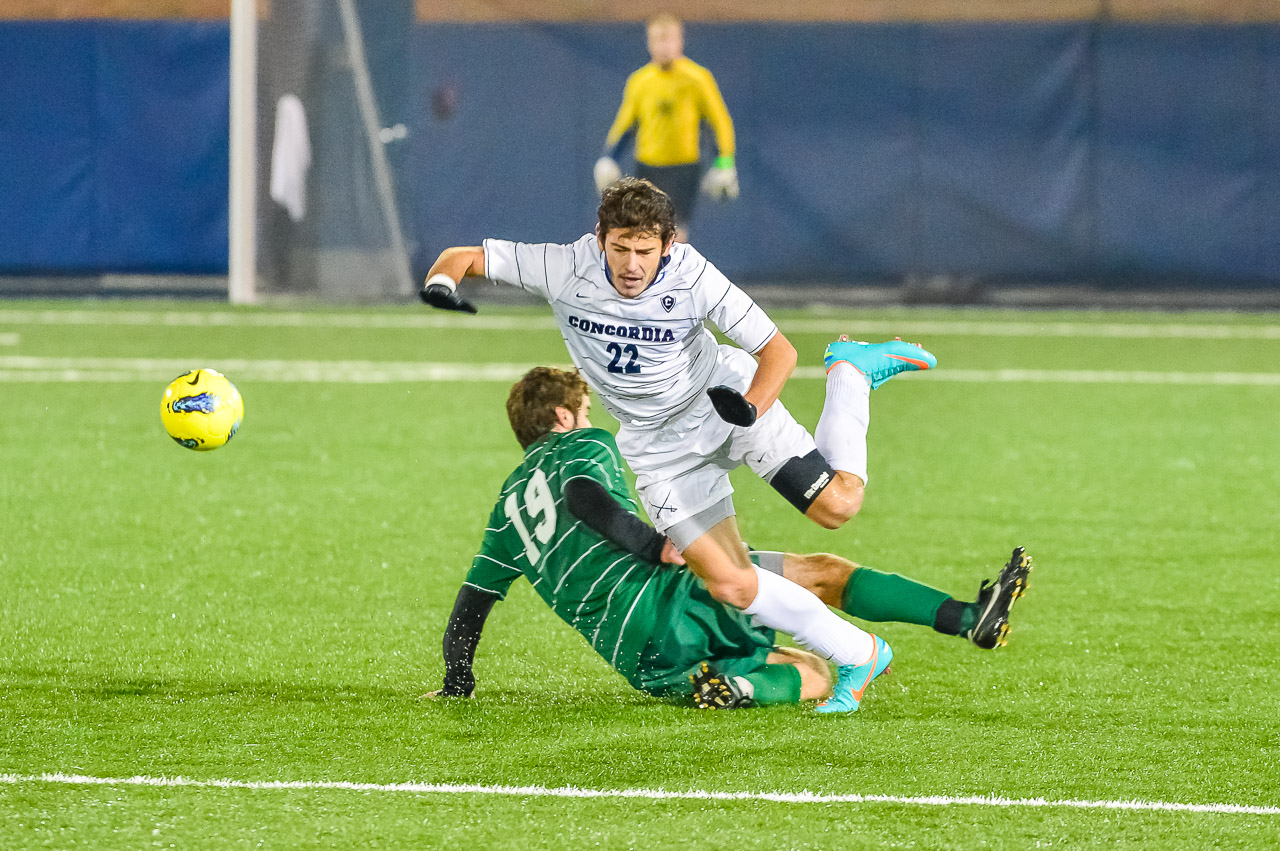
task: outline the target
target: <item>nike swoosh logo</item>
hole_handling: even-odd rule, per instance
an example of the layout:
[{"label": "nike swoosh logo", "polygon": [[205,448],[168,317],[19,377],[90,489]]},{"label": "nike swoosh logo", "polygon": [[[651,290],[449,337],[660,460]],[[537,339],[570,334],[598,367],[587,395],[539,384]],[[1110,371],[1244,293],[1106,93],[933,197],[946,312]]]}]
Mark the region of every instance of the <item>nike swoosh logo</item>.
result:
[{"label": "nike swoosh logo", "polygon": [[852,689],[853,696],[856,701],[861,702],[866,689],[869,685],[873,677],[878,659],[878,647],[873,638],[873,653],[870,662],[867,679],[859,689]]},{"label": "nike swoosh logo", "polygon": [[576,292],[575,294],[577,298],[584,299],[588,299],[590,298],[589,294],[585,294],[581,292]]},{"label": "nike swoosh logo", "polygon": [[911,358],[906,356],[887,354],[886,357],[915,365],[918,369],[926,370],[930,368],[928,362],[920,359]]},{"label": "nike swoosh logo", "polygon": [[197,384],[199,380],[201,370],[196,370],[191,378],[188,383],[193,386]]}]

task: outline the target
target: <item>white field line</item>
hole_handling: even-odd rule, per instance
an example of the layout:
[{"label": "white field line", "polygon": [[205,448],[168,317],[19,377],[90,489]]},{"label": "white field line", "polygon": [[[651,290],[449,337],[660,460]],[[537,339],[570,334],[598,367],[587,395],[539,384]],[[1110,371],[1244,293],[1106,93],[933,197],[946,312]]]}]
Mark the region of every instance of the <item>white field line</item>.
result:
[{"label": "white field line", "polygon": [[237,381],[376,384],[381,383],[459,381],[482,382],[513,382],[536,364],[495,363],[490,364],[414,362],[256,360],[229,359],[212,362],[172,359],[80,358],[19,356],[0,356],[0,382],[113,382],[169,380],[193,368],[215,368]]},{"label": "white field line", "polygon": [[400,314],[351,313],[347,314],[292,312],[217,311],[205,313],[172,311],[16,310],[0,310],[0,325],[73,326],[233,327],[290,328],[410,329],[448,328],[486,330],[555,330],[555,320],[549,315],[530,317],[492,316],[457,316],[437,311],[427,312]]},{"label": "white field line", "polygon": [[1280,815],[1280,807],[1218,803],[1186,803],[1136,800],[1085,800],[975,796],[904,796],[869,794],[840,794],[765,792],[721,792],[697,790],[627,789],[589,789],[566,787],[407,783],[382,784],[339,781],[275,781],[199,780],[187,778],[138,776],[114,778],[48,773],[37,775],[0,774],[0,784],[25,785],[40,783],[85,786],[120,786],[200,788],[258,790],[328,790],[393,793],[476,795],[559,798],[747,801],[802,804],[889,804],[923,806],[975,806],[1178,812],[1259,815]]},{"label": "white field line", "polygon": [[16,333],[0,333],[0,345],[15,346],[19,344],[20,339],[20,335]]},{"label": "white field line", "polygon": [[839,320],[802,319],[778,322],[784,333],[800,332],[838,334],[916,337],[956,336],[1114,338],[1185,339],[1221,340],[1237,339],[1280,340],[1280,326],[1270,325],[1110,323],[1010,321],[929,320],[875,320],[843,322]]},{"label": "white field line", "polygon": [[[398,314],[225,311],[202,312],[160,311],[31,310],[0,310],[0,325],[37,326],[71,325],[184,327],[209,326],[293,328],[412,329],[448,328],[462,330],[553,330],[557,327],[551,315],[521,317],[484,315],[465,317],[426,312]],[[850,320],[846,310],[840,318],[783,320],[780,325],[785,333],[814,333],[916,337],[955,336],[1196,339],[1218,340],[1233,339],[1280,340],[1280,325],[1220,324],[1184,324],[945,320]]]},{"label": "white field line", "polygon": [[[894,380],[905,377],[909,380],[946,381],[965,383],[1056,383],[1079,384],[1158,384],[1280,386],[1280,373],[1230,372],[1186,372],[1081,370],[1002,369],[986,370],[942,369],[922,373],[909,373]],[[825,370],[821,367],[798,367],[791,378],[810,379],[825,378]]]},{"label": "white field line", "polygon": [[[167,381],[190,369],[202,367],[218,369],[238,381],[371,384],[461,381],[476,382],[514,382],[535,363],[474,363],[217,359],[207,362],[187,359],[43,357],[0,355],[0,383],[34,383]],[[982,383],[1129,384],[1244,386],[1280,387],[1280,373],[1250,372],[1186,372],[1006,369],[985,370],[943,369],[903,376],[898,379]],[[822,367],[799,367],[792,378],[816,380],[826,377]]]}]

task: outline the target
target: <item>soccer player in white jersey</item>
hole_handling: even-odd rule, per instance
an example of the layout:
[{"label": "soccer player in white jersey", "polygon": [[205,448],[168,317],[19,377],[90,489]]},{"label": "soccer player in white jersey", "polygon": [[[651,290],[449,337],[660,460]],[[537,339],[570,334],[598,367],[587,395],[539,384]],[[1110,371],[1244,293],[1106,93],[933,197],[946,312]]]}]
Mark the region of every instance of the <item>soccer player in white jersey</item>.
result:
[{"label": "soccer player in white jersey", "polygon": [[[814,440],[777,399],[798,358],[795,350],[760,307],[689,244],[674,243],[675,221],[671,200],[648,181],[624,177],[603,192],[596,231],[570,244],[529,244],[487,238],[481,246],[447,248],[431,267],[421,297],[433,307],[474,313],[476,309],[456,292],[463,277],[484,277],[532,292],[549,301],[573,362],[620,425],[616,443],[637,477],[637,490],[656,528],[671,539],[714,597],[738,608],[838,664],[836,694],[819,711],[856,711],[865,686],[886,668],[893,654],[886,643],[834,615],[811,591],[751,564],[736,522],[728,473],[745,463],[805,515],[826,528],[838,528],[860,510],[867,476],[866,445],[870,390],[902,371],[932,368],[937,360],[918,346],[898,340],[874,345],[842,339],[829,345],[825,357],[828,374],[826,400]],[[719,345],[704,323],[709,321],[738,346]]]}]

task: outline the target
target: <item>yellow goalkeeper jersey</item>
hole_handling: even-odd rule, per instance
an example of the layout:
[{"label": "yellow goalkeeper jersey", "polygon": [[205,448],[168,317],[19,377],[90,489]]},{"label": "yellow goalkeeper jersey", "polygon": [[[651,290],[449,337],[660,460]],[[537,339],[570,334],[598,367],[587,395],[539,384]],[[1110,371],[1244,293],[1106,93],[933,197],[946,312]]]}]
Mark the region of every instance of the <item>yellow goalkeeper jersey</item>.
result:
[{"label": "yellow goalkeeper jersey", "polygon": [[713,128],[720,156],[734,156],[735,140],[732,121],[713,76],[709,70],[682,56],[667,71],[652,62],[635,71],[627,80],[620,109],[606,139],[606,148],[613,150],[632,126],[637,125],[636,160],[652,167],[690,164],[699,161],[700,121],[705,119]]}]

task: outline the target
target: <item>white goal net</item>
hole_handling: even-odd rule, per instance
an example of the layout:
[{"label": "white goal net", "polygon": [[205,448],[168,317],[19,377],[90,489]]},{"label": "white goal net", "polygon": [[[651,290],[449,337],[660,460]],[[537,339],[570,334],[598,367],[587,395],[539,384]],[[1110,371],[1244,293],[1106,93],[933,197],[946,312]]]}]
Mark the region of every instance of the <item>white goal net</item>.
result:
[{"label": "white goal net", "polygon": [[[381,301],[408,297],[414,290],[394,164],[406,137],[405,125],[388,120],[405,80],[408,42],[387,19],[413,14],[407,0],[234,0],[253,9],[247,40],[256,44],[256,68],[249,93],[236,94],[236,68],[244,69],[245,19],[232,10],[232,113],[231,300],[245,303],[278,296],[348,301]],[[252,198],[237,200],[236,180],[251,176]],[[253,123],[252,144],[243,143],[237,157],[236,132]],[[248,101],[253,101],[252,118],[237,114]]]}]

